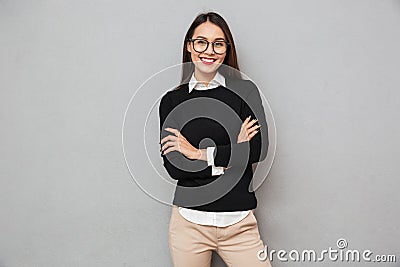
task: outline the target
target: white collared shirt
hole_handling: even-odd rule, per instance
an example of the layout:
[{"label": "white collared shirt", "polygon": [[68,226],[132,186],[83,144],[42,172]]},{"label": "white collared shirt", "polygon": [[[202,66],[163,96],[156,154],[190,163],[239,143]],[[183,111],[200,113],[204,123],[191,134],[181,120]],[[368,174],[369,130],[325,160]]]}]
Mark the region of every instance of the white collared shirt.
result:
[{"label": "white collared shirt", "polygon": [[[187,220],[197,224],[214,226],[223,227],[228,226],[234,224],[238,222],[244,218],[249,214],[250,210],[244,211],[222,212],[218,212],[202,211],[180,207],[179,208],[179,213]],[[191,93],[193,89],[198,90],[206,90],[215,88],[221,85],[225,87],[225,80],[224,76],[217,71],[215,76],[208,84],[208,86],[201,82],[196,79],[193,73],[191,78],[189,82],[189,93]],[[219,175],[224,173],[223,167],[218,167],[214,166],[214,158],[213,154],[215,147],[207,147],[207,160],[208,166],[212,166],[212,175]]]},{"label": "white collared shirt", "polygon": [[224,86],[225,88],[225,79],[223,75],[222,75],[217,71],[214,77],[208,84],[208,86],[207,86],[201,81],[197,81],[193,73],[189,82],[189,93],[191,93],[193,89],[199,90],[203,90],[212,89],[217,87],[220,85]]}]

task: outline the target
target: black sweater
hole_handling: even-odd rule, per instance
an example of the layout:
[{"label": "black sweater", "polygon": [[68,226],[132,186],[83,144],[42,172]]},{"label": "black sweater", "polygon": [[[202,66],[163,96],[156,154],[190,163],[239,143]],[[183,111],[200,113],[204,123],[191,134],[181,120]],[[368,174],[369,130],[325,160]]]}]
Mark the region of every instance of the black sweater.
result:
[{"label": "black sweater", "polygon": [[[173,151],[162,156],[164,166],[170,176],[177,181],[173,204],[188,208],[205,211],[236,211],[254,209],[257,205],[257,200],[251,186],[251,181],[253,176],[252,163],[263,161],[266,157],[269,143],[268,138],[268,129],[264,111],[259,91],[255,84],[248,80],[239,80],[226,78],[226,87],[221,85],[217,88],[206,90],[194,90],[189,94],[187,83],[167,92],[161,99],[159,108],[160,124],[160,140],[168,135],[174,134],[163,129],[170,127],[179,130],[186,139],[196,148],[205,148],[209,146],[215,146],[214,155],[214,165],[228,167],[222,175],[211,176],[211,168],[206,161],[189,159],[179,152]],[[242,123],[250,114],[252,119],[259,119],[256,124],[260,125],[259,132],[248,142],[237,143],[237,139]]]}]

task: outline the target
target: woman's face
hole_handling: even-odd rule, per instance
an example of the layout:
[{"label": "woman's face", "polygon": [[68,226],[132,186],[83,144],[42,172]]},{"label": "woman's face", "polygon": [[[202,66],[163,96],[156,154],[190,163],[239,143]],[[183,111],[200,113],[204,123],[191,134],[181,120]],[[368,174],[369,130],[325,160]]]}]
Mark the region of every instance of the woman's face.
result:
[{"label": "woman's face", "polygon": [[[205,51],[200,53],[195,51],[192,46],[192,42],[187,42],[187,49],[191,54],[191,59],[195,66],[195,72],[199,72],[202,74],[212,74],[216,72],[218,68],[223,62],[226,56],[226,52],[222,54],[216,54],[213,49],[211,42]],[[194,32],[192,39],[200,38],[212,42],[219,40],[224,40],[226,41],[224,33],[220,27],[208,21],[198,25]]]}]

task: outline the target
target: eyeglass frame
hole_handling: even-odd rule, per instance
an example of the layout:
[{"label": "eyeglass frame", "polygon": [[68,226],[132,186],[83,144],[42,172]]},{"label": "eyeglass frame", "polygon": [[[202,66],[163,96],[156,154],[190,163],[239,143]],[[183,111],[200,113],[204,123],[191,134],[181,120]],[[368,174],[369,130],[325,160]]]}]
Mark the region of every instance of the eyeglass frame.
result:
[{"label": "eyeglass frame", "polygon": [[[221,55],[227,52],[230,45],[230,43],[225,40],[219,40],[211,42],[205,39],[201,38],[196,38],[194,39],[190,38],[186,40],[190,41],[192,43],[192,47],[196,52],[201,53],[205,52],[208,49],[210,42],[212,45],[213,52],[219,55]],[[194,41],[196,41],[197,40],[202,40],[206,42],[207,42],[206,48],[202,51],[201,52],[197,51],[194,47]],[[224,53],[217,53],[214,46],[215,42],[223,42],[227,45],[226,49]]]}]

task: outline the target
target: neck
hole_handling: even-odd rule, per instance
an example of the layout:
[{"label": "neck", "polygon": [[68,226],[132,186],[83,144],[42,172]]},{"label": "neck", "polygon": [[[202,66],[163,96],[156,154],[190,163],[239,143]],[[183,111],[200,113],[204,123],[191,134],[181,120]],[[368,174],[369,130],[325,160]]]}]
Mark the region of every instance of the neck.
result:
[{"label": "neck", "polygon": [[216,73],[216,71],[212,73],[206,73],[196,72],[196,70],[194,71],[194,75],[196,79],[196,80],[202,83],[206,86],[208,86],[209,82],[215,77]]}]

